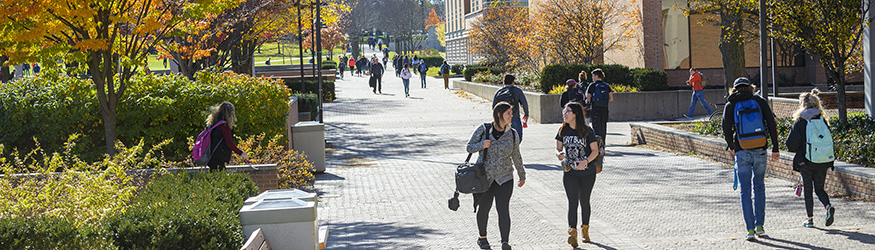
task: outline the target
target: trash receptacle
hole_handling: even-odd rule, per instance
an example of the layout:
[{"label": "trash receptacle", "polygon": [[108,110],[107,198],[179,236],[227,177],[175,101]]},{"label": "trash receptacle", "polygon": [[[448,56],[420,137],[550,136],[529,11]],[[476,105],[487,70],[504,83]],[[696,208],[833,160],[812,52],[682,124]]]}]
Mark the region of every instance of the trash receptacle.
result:
[{"label": "trash receptacle", "polygon": [[324,128],[324,124],[313,121],[308,121],[306,122],[299,122],[291,127],[292,132],[294,149],[306,155],[308,159],[313,163],[314,172],[321,173],[325,172],[325,149]]},{"label": "trash receptacle", "polygon": [[295,199],[299,199],[303,201],[317,202],[317,193],[309,193],[301,190],[295,189],[282,189],[280,190],[269,190],[262,193],[256,196],[250,197],[245,201],[244,200],[244,205],[250,205],[255,203],[261,200],[274,200]]},{"label": "trash receptacle", "polygon": [[316,206],[314,202],[308,202],[297,199],[286,199],[284,200],[262,200],[250,205],[243,206],[239,213],[239,218],[243,228],[244,238],[248,238],[257,229],[261,228],[266,239],[270,244],[273,249],[308,250],[314,250],[319,249]]}]

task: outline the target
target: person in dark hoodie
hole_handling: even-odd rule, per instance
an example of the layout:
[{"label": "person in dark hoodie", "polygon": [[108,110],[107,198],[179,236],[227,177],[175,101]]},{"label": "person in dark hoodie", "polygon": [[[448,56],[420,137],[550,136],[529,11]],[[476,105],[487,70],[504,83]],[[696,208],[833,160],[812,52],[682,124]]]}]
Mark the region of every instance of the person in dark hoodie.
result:
[{"label": "person in dark hoodie", "polygon": [[825,114],[819,97],[818,98],[819,91],[815,88],[809,93],[800,94],[799,100],[800,104],[799,109],[794,113],[793,117],[795,121],[791,131],[786,140],[786,144],[790,152],[795,152],[793,163],[793,170],[800,172],[803,182],[805,206],[808,218],[803,224],[804,227],[814,227],[813,218],[813,203],[812,190],[816,193],[820,201],[826,210],[825,225],[829,226],[833,224],[834,220],[835,208],[830,204],[829,196],[824,189],[825,180],[827,175],[827,170],[834,167],[834,161],[830,161],[825,163],[814,163],[806,158],[806,148],[808,132],[807,129],[809,122],[816,119],[821,119],[828,127],[828,118]]},{"label": "person in dark hoodie", "polygon": [[[772,145],[771,161],[777,161],[779,156],[777,129],[774,116],[767,101],[761,97],[754,94],[755,88],[746,77],[736,79],[724,110],[723,129],[724,138],[730,151],[734,156],[736,177],[740,186],[741,204],[747,231],[746,240],[751,241],[757,241],[755,235],[762,237],[766,235],[763,228],[765,216],[765,190],[764,179],[766,170],[768,142],[767,138],[771,138]],[[752,148],[745,142],[745,147],[741,147],[739,136],[740,132],[735,120],[737,104],[749,104],[748,100],[755,100],[759,107],[762,122],[766,131],[759,131],[763,136],[760,146]],[[753,189],[753,204],[751,200],[751,193]]]},{"label": "person in dark hoodie", "polygon": [[585,94],[580,90],[578,82],[573,79],[568,79],[566,82],[567,86],[567,90],[561,94],[560,101],[560,107],[563,108],[565,107],[567,103],[572,102],[583,103],[585,99]]}]

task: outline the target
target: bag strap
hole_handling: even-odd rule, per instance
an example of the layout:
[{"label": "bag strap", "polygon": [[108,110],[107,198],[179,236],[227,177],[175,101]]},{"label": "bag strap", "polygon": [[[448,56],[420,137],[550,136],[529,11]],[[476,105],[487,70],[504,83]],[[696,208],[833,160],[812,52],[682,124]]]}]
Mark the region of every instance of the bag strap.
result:
[{"label": "bag strap", "polygon": [[[488,134],[489,134],[492,127],[493,126],[489,123],[484,123],[486,130],[484,133],[483,137],[483,141],[484,141],[488,138]],[[465,163],[468,163],[470,161],[470,157],[471,159],[473,153],[469,153],[465,161]],[[487,148],[485,149],[484,150],[484,159],[488,149],[489,148]]]}]

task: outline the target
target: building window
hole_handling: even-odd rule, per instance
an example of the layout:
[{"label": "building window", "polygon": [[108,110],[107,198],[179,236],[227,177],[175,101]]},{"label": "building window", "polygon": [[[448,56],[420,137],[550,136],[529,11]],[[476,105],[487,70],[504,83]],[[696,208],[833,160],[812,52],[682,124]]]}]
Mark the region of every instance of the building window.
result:
[{"label": "building window", "polygon": [[662,0],[662,11],[664,34],[664,61],[665,69],[684,69],[689,68],[691,64],[690,51],[690,29],[689,20],[684,14],[682,10],[687,7],[687,0]]}]

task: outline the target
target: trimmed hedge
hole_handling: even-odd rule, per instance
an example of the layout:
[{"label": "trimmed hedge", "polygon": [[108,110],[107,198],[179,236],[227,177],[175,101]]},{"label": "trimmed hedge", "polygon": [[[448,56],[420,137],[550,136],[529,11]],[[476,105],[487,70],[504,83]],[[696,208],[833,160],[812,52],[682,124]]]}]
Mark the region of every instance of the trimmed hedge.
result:
[{"label": "trimmed hedge", "polygon": [[656,70],[645,68],[636,68],[631,71],[632,78],[633,76],[633,81],[640,91],[658,91],[665,90],[669,89],[666,72],[661,70]]},{"label": "trimmed hedge", "polygon": [[443,57],[439,56],[419,56],[419,59],[424,62],[427,66],[428,67],[432,67],[436,66],[439,67],[445,60]]},{"label": "trimmed hedge", "polygon": [[465,68],[465,65],[459,64],[453,64],[455,65],[451,65],[451,72],[454,74],[462,74]]},{"label": "trimmed hedge", "polygon": [[299,112],[311,112],[311,119],[315,120],[318,109],[318,95],[311,93],[295,93],[291,95],[298,97],[299,107],[298,105]]},{"label": "trimmed hedge", "polygon": [[136,249],[147,247],[157,249],[239,249],[245,241],[238,215],[245,199],[258,194],[258,188],[246,173],[219,172],[190,174],[184,171],[177,174],[168,174],[155,179],[139,192],[134,204],[123,213],[116,214],[107,220],[106,225],[116,246],[122,249]]},{"label": "trimmed hedge", "polygon": [[[304,80],[304,89],[301,89],[301,80],[290,80],[285,82],[285,86],[293,92],[297,93],[301,93],[316,94],[318,97],[318,82],[314,80]],[[323,80],[323,102],[333,102],[336,98],[335,85],[335,81],[327,81]]]},{"label": "trimmed hedge", "polygon": [[337,62],[330,60],[324,60],[326,61],[322,61],[322,64],[321,69],[337,69]]},{"label": "trimmed hedge", "polygon": [[545,66],[542,70],[541,77],[540,88],[543,93],[547,93],[556,85],[563,85],[569,79],[573,79],[578,80],[579,73],[586,70],[588,79],[592,80],[591,71],[597,68],[601,68],[605,74],[605,82],[612,84],[636,85],[632,76],[630,70],[627,66],[615,64],[600,64],[552,64]]},{"label": "trimmed hedge", "polygon": [[108,233],[99,226],[87,225],[80,227],[75,223],[74,219],[61,217],[47,216],[38,216],[25,219],[21,218],[0,218],[0,249],[114,249],[114,247]]},{"label": "trimmed hedge", "polygon": [[[228,100],[235,105],[238,121],[234,132],[238,136],[265,134],[270,136],[284,133],[289,92],[280,81],[228,73],[212,73],[203,71],[196,74],[194,82],[177,75],[143,75],[132,77],[117,108],[117,130],[119,140],[129,146],[142,139],[146,145],[155,145],[166,139],[174,140],[162,149],[172,156],[183,156],[191,152],[186,138],[194,137],[204,129],[209,107]],[[90,81],[54,74],[56,79],[41,77],[27,78],[0,85],[0,123],[4,124],[3,133],[0,133],[0,144],[5,144],[7,149],[18,148],[20,152],[26,152],[35,147],[34,137],[40,142],[43,149],[49,152],[59,152],[68,137],[76,133],[83,134],[76,150],[85,162],[102,159],[106,151],[104,139],[103,121],[99,113],[96,91]],[[2,154],[10,154],[12,150],[7,150]],[[46,71],[47,76],[54,75]]]},{"label": "trimmed hedge", "polygon": [[472,81],[473,76],[479,72],[482,72],[487,71],[492,73],[493,74],[500,75],[504,73],[505,71],[504,69],[497,67],[478,66],[474,65],[469,65],[465,67],[464,74],[464,79],[467,81]]}]

